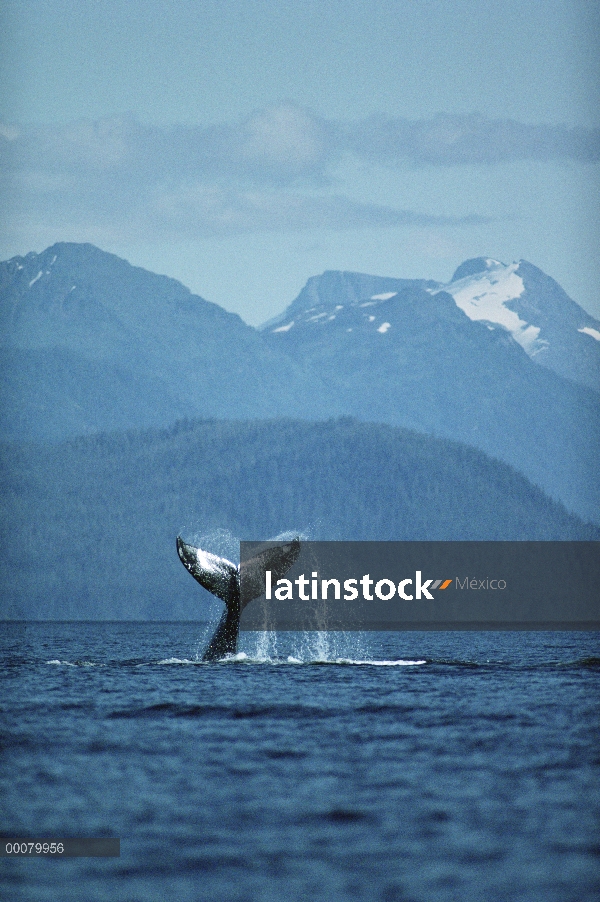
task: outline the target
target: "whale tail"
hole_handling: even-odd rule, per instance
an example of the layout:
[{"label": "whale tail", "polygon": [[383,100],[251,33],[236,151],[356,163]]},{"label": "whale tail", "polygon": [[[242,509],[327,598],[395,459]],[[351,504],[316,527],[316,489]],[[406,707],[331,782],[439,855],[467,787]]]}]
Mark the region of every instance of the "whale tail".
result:
[{"label": "whale tail", "polygon": [[298,558],[300,551],[300,542],[298,537],[292,542],[266,549],[242,564],[241,568],[227,560],[186,543],[178,535],[177,549],[180,560],[193,577],[206,589],[225,602],[226,609],[203,656],[203,660],[217,660],[228,654],[236,654],[240,616],[243,609],[249,602],[264,592],[264,571],[270,569],[275,580],[281,578]]},{"label": "whale tail", "polygon": [[180,560],[193,577],[206,589],[214,595],[224,601],[227,607],[239,600],[239,568],[234,564],[226,559],[222,558],[186,543],[178,535],[177,540],[177,549]]}]

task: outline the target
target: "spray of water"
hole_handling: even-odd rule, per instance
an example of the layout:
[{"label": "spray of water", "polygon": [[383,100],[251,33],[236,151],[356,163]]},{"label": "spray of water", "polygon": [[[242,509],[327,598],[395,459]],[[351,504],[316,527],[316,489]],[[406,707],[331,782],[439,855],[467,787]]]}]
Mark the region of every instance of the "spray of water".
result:
[{"label": "spray of water", "polygon": [[214,528],[207,531],[180,530],[182,537],[188,542],[196,547],[201,548],[214,554],[224,558],[234,563],[239,564],[239,547],[240,539],[227,529],[221,528]]},{"label": "spray of water", "polygon": [[264,631],[244,633],[240,635],[240,648],[249,660],[260,662],[282,663],[313,663],[318,664],[369,660],[372,656],[369,647],[368,637],[365,633],[349,632],[308,631],[302,632],[274,632]]},{"label": "spray of water", "polygon": [[[286,633],[271,631],[240,633],[239,652],[233,660],[262,663],[368,663],[372,661],[372,653],[369,648],[368,634],[352,632],[311,631]],[[227,529],[217,528],[202,531],[189,528],[181,531],[186,541],[229,560],[239,564],[239,547],[240,539]],[[314,523],[301,530],[286,530],[273,537],[270,541],[286,542],[298,537],[303,541],[312,541],[319,533],[320,524]],[[215,623],[206,624],[195,644],[194,659],[200,661],[213,632]]]}]

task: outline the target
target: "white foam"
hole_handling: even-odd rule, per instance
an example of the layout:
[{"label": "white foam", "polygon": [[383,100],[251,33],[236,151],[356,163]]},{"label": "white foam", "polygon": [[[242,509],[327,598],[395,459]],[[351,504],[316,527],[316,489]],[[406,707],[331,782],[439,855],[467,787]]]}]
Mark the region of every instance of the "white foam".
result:
[{"label": "white foam", "polygon": [[302,659],[289,655],[285,660],[269,657],[248,656],[242,652],[234,656],[230,656],[223,660],[230,662],[245,661],[250,664],[257,663],[304,665],[329,665],[334,666],[339,665],[388,667],[393,666],[416,666],[426,664],[426,659],[406,660],[376,660],[345,658],[341,657],[331,658],[324,656],[319,656]]},{"label": "white foam", "polygon": [[343,659],[339,658],[334,663],[356,665],[362,666],[366,665],[373,666],[411,666],[426,664],[426,659],[410,660],[384,660],[380,661],[370,660],[361,660]]},{"label": "white foam", "polygon": [[159,665],[168,665],[177,664],[181,665],[190,664],[196,664],[197,662],[189,659],[169,658],[155,662]]},{"label": "white foam", "polygon": [[600,331],[597,330],[590,327],[585,327],[578,329],[578,332],[589,335],[595,339],[595,340],[600,341]]}]

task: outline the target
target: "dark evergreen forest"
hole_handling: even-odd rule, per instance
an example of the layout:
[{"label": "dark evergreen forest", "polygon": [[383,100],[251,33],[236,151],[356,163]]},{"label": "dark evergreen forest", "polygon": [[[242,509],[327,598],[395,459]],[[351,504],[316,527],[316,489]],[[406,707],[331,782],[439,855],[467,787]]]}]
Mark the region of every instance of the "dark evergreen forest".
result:
[{"label": "dark evergreen forest", "polygon": [[345,418],[318,423],[283,420],[239,422],[213,421],[180,422],[170,429],[97,434],[56,445],[2,445],[1,590],[4,618],[65,619],[203,619],[218,610],[182,567],[176,555],[175,538],[180,531],[187,540],[211,545],[210,532],[227,530],[238,539],[265,539],[292,532],[314,540],[537,540],[600,539],[600,531],[573,516],[510,467],[464,445],[393,427]]}]

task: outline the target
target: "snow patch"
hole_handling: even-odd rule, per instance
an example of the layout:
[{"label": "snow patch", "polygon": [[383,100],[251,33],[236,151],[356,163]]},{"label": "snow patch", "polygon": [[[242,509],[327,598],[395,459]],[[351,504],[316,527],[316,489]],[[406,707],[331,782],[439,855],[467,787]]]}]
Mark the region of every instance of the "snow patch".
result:
[{"label": "snow patch", "polygon": [[590,327],[585,327],[578,329],[578,332],[589,335],[595,339],[595,340],[600,341],[600,331],[597,330]]},{"label": "snow patch", "polygon": [[291,322],[284,326],[279,327],[273,330],[273,333],[284,332],[288,332],[293,326],[295,321],[291,321]]},{"label": "snow patch", "polygon": [[371,322],[373,322],[375,320],[375,316],[373,315],[369,315],[368,317],[368,321]]},{"label": "snow patch", "polygon": [[34,278],[29,282],[29,286],[30,288],[42,277],[43,273],[41,270],[40,270],[35,278]]},{"label": "snow patch", "polygon": [[385,322],[380,326],[378,327],[377,331],[382,334],[384,334],[391,328],[391,324],[389,322]]},{"label": "snow patch", "polygon": [[520,297],[525,289],[522,279],[517,273],[519,262],[506,266],[490,259],[485,261],[491,268],[486,272],[464,278],[441,289],[451,294],[459,308],[473,321],[481,321],[499,325],[506,329],[531,357],[548,346],[547,342],[539,339],[540,329],[520,319],[519,315],[507,307],[507,303]]},{"label": "snow patch", "polygon": [[319,320],[328,315],[327,312],[322,312],[320,313],[308,318],[308,322],[314,322]]},{"label": "snow patch", "polygon": [[50,264],[50,266],[53,266],[57,259],[57,255],[54,255],[52,260]]},{"label": "snow patch", "polygon": [[389,299],[397,295],[397,292],[389,292],[387,293],[383,293],[371,296],[371,300],[380,300],[384,301]]}]

